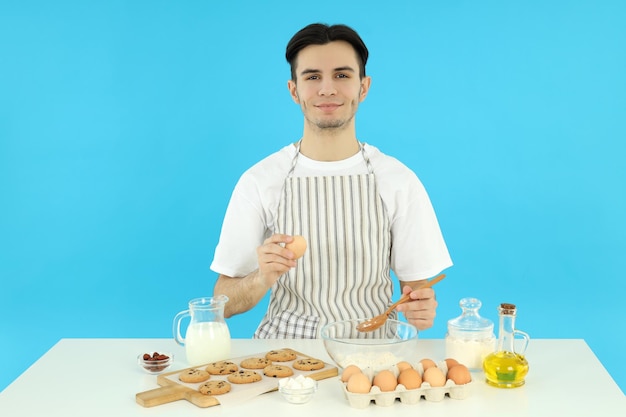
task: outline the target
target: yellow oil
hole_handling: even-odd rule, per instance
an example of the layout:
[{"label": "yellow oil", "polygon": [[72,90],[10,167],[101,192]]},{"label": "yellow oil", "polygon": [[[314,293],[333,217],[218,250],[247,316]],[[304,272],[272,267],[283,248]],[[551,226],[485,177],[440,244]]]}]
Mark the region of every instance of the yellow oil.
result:
[{"label": "yellow oil", "polygon": [[501,388],[514,388],[524,385],[526,376],[528,372],[529,368],[527,360],[523,355],[511,352],[503,351],[500,351],[489,354],[483,361],[483,368],[486,378],[486,382],[490,385]]}]

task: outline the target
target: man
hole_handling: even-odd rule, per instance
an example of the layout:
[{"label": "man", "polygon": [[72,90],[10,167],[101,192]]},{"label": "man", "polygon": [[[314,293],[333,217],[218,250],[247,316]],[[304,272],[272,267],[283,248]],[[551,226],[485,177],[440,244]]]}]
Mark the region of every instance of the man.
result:
[{"label": "man", "polygon": [[[365,70],[369,51],[357,33],[345,25],[312,24],[297,32],[287,45],[286,58],[291,66],[291,78],[287,85],[292,99],[300,106],[304,116],[304,127],[301,139],[262,160],[244,173],[233,191],[211,269],[219,274],[213,293],[230,297],[225,309],[226,318],[250,310],[271,290],[268,311],[254,334],[258,338],[318,338],[322,325],[336,320],[372,317],[382,313],[391,302],[393,286],[390,270],[399,278],[403,293],[410,293],[412,301],[397,307],[410,323],[423,330],[433,325],[437,304],[433,290],[429,288],[418,289],[421,281],[435,275],[452,264],[428,196],[416,175],[400,162],[357,140],[355,118],[359,104],[366,98],[371,81]],[[309,244],[304,256],[296,261],[294,253],[285,247],[296,235],[303,235]]]}]

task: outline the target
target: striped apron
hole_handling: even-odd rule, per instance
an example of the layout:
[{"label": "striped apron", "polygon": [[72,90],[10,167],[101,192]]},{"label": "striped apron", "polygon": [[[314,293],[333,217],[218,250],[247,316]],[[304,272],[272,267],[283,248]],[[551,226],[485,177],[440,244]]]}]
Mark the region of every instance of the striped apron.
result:
[{"label": "striped apron", "polygon": [[390,275],[390,261],[391,239],[389,219],[378,191],[372,167],[363,145],[359,144],[369,172],[361,175],[306,177],[293,177],[300,148],[298,143],[298,148],[285,182],[278,208],[275,233],[304,236],[308,244],[305,254],[298,261],[297,266],[278,279],[271,290],[267,312],[255,333],[255,338],[318,338],[322,326],[332,321],[372,317],[382,313],[390,303],[393,287]]}]

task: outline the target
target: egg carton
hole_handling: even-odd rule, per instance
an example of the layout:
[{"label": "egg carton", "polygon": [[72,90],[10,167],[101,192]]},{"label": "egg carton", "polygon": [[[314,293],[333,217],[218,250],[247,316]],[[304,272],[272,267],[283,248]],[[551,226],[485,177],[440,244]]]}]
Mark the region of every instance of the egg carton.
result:
[{"label": "egg carton", "polygon": [[[379,387],[373,385],[369,393],[352,393],[347,390],[347,383],[340,381],[343,386],[344,393],[351,407],[360,409],[367,408],[372,402],[378,406],[391,406],[398,398],[402,404],[417,404],[423,399],[432,402],[438,402],[443,400],[447,396],[452,399],[461,400],[466,399],[469,395],[469,390],[473,381],[462,385],[458,385],[453,381],[448,379],[443,387],[433,387],[427,382],[423,382],[419,388],[413,389],[407,389],[403,384],[398,384],[395,390],[386,392],[381,391]],[[445,362],[441,362],[436,365],[446,376],[447,368]],[[417,364],[413,366],[423,376],[423,368],[421,364]],[[397,377],[398,371],[395,365],[390,369]],[[364,371],[369,377],[373,376],[371,372]]]}]

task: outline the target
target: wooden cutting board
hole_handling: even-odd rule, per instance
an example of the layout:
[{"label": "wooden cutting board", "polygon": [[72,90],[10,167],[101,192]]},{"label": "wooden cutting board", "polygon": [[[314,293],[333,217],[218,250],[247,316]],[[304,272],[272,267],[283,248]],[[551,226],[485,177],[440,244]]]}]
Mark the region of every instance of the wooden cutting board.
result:
[{"label": "wooden cutting board", "polygon": [[[202,383],[192,384],[183,382],[178,379],[178,375],[190,367],[166,373],[157,376],[157,383],[160,387],[152,390],[136,393],[136,402],[145,407],[151,407],[179,400],[184,399],[199,407],[208,407],[220,405],[220,398],[224,404],[245,399],[249,399],[257,395],[278,389],[279,378],[268,377],[263,374],[263,369],[254,370],[262,376],[262,381],[248,384],[231,384],[231,392],[214,396],[201,394],[197,389]],[[338,369],[333,365],[326,363],[323,369],[311,371],[300,371],[292,368],[293,361],[288,362],[274,362],[274,363],[291,367],[294,372],[292,378],[301,375],[317,380],[338,376]],[[239,365],[243,359],[254,357],[264,357],[267,352],[261,352],[256,354],[248,355],[227,360]],[[227,380],[227,375],[211,375],[210,380]],[[312,356],[289,349],[297,354],[297,359],[311,358]],[[208,364],[192,367],[198,369],[204,369]]]}]

